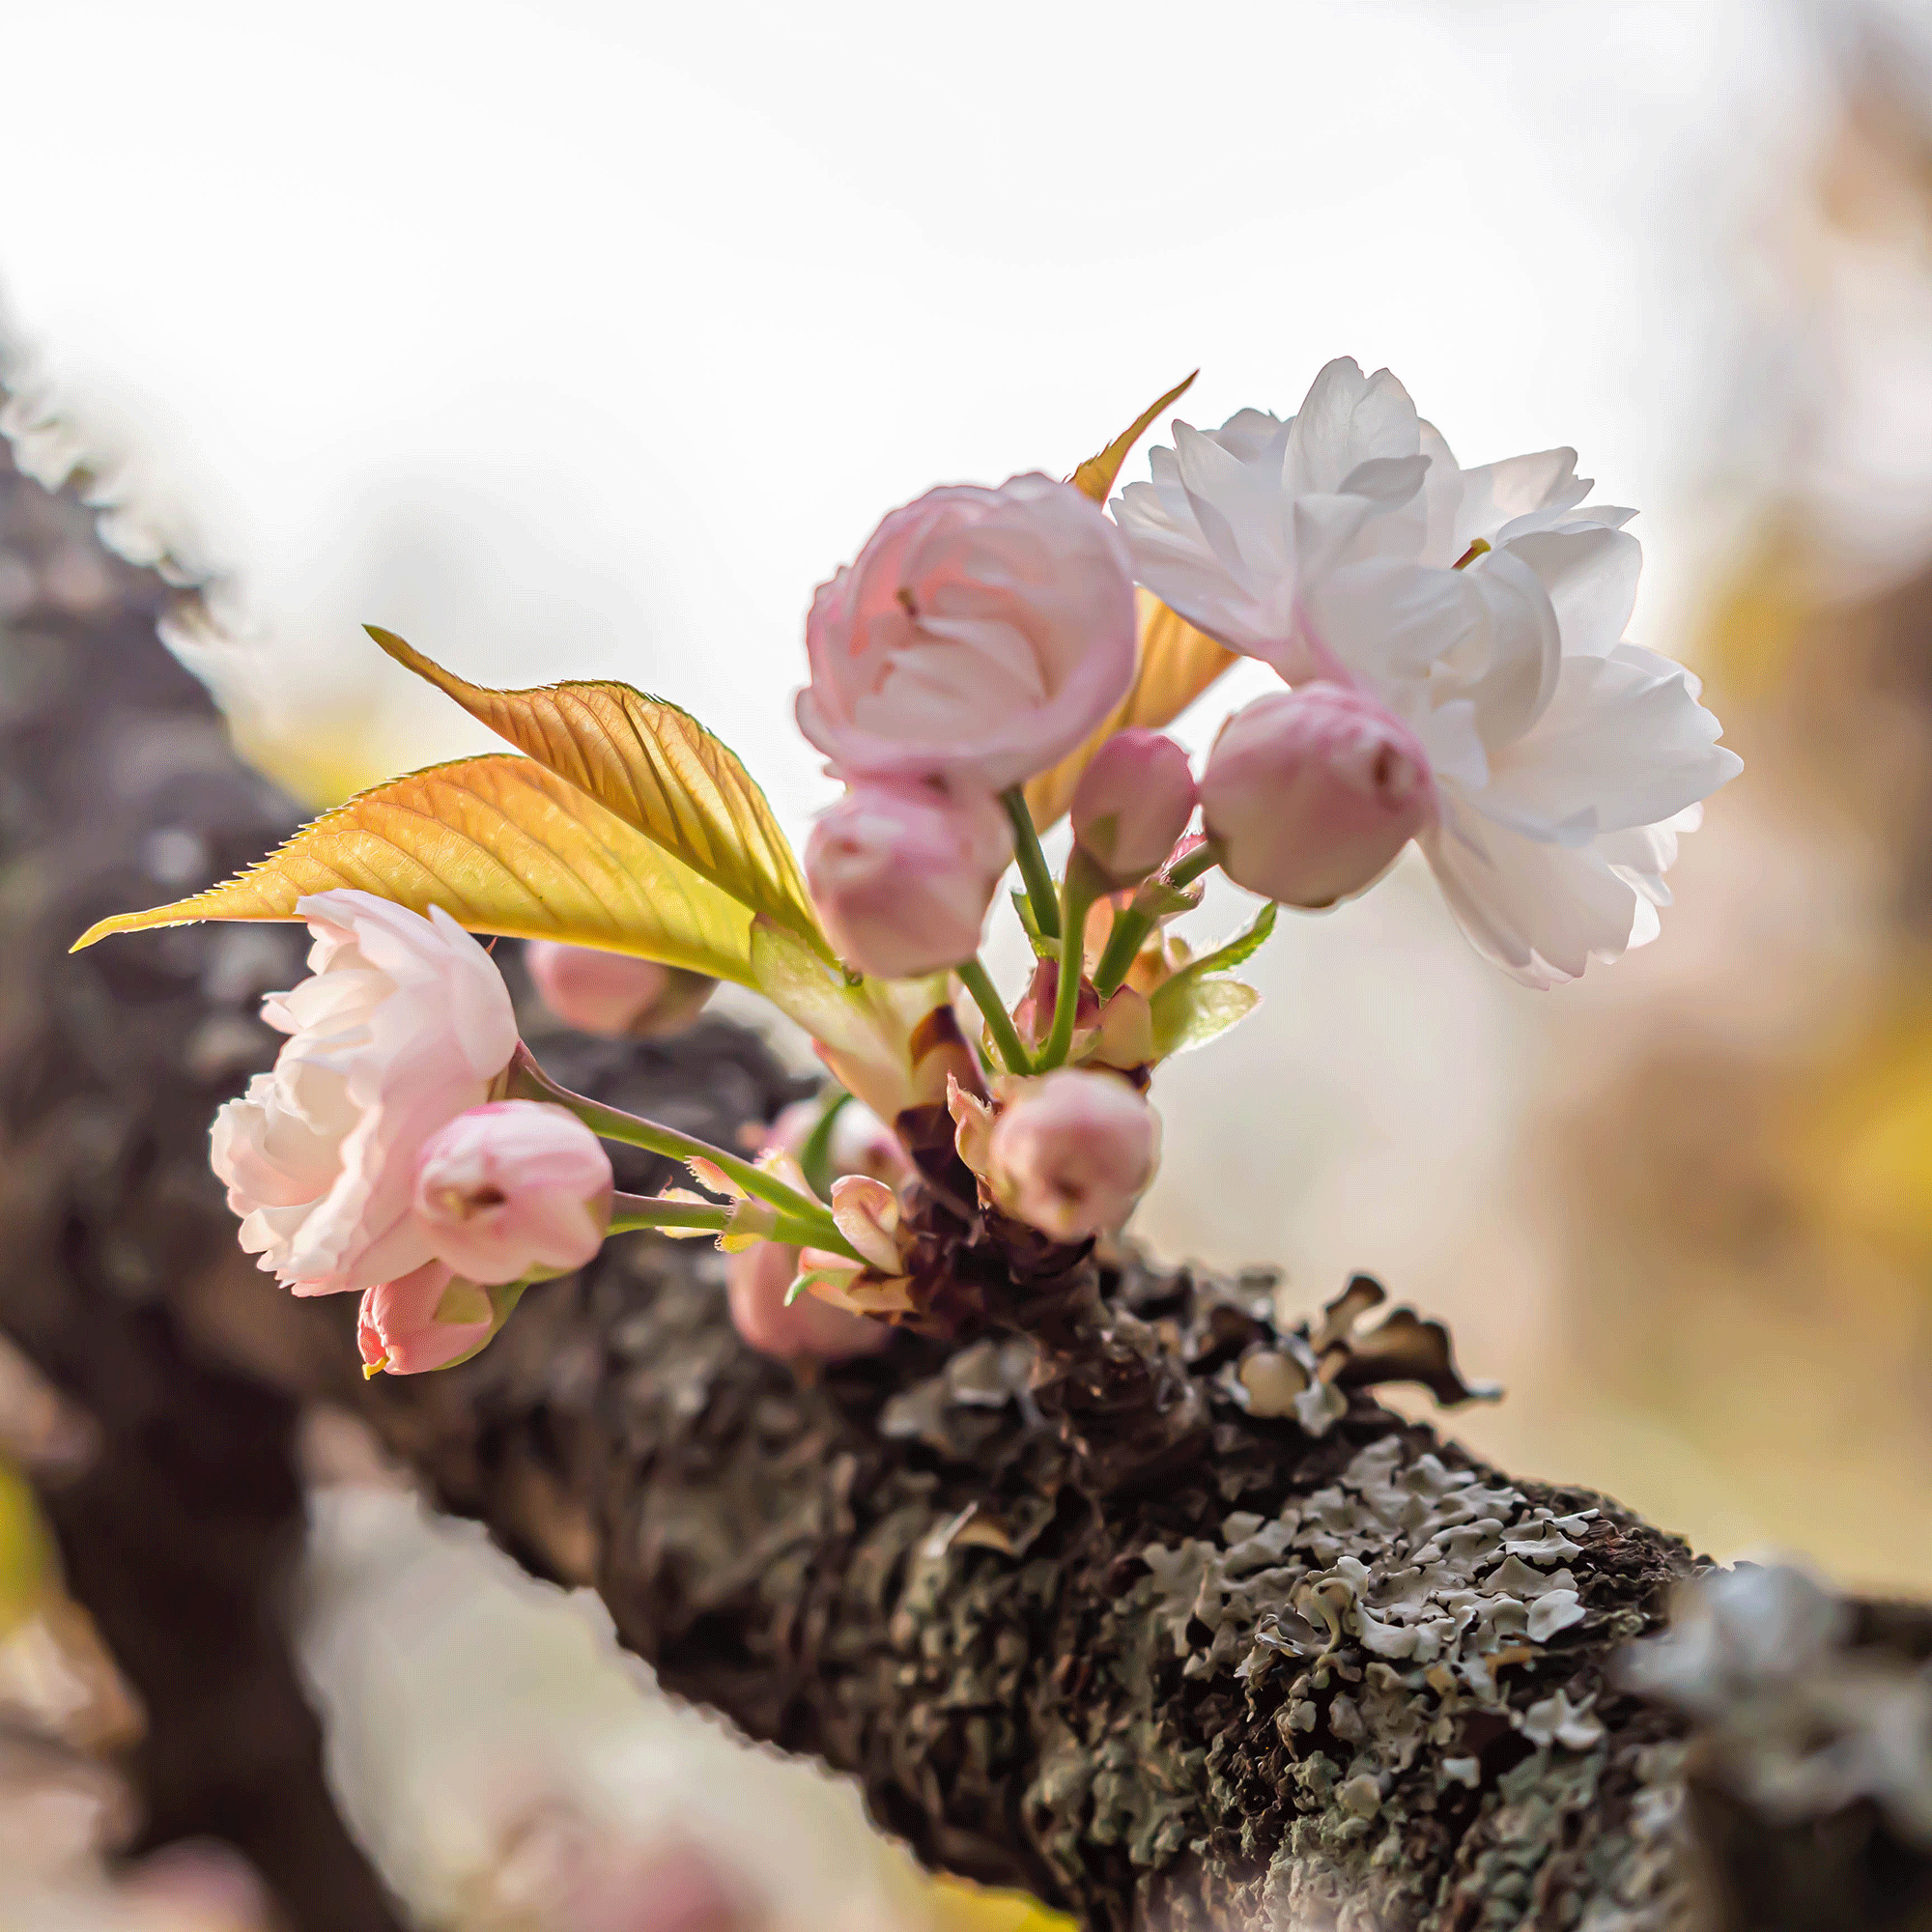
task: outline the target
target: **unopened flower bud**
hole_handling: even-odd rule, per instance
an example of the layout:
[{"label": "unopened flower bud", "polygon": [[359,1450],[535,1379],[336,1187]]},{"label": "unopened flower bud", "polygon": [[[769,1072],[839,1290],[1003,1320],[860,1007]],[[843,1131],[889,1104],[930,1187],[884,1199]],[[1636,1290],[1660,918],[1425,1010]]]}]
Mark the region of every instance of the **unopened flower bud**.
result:
[{"label": "unopened flower bud", "polygon": [[885,1323],[847,1311],[808,1293],[787,1304],[789,1290],[800,1269],[799,1249],[787,1244],[761,1242],[725,1258],[726,1301],[740,1337],[753,1348],[784,1361],[834,1360],[875,1352],[888,1344],[892,1332]]},{"label": "unopened flower bud", "polygon": [[1433,785],[1427,757],[1411,734],[1374,700],[1348,687],[1325,682],[1263,697],[1230,718],[1214,744],[1202,782],[1203,819],[1221,851],[1223,868],[1238,885],[1281,902],[1310,908],[1326,906],[1366,890],[1428,822],[1433,810]]},{"label": "unopened flower bud", "polygon": [[1159,1119],[1132,1086],[1112,1074],[1063,1068],[1020,1086],[994,1122],[988,1152],[992,1188],[1007,1210],[1057,1240],[1073,1241],[1120,1227],[1152,1179],[1159,1158]]},{"label": "unopened flower bud", "polygon": [[501,1285],[538,1271],[563,1273],[583,1265],[599,1251],[610,1218],[613,1180],[609,1154],[593,1132],[564,1107],[512,1099],[482,1105],[463,1113],[426,1140],[416,1165],[414,1208],[428,1229],[439,1258],[476,1282]]},{"label": "unopened flower bud", "polygon": [[[911,1163],[899,1139],[870,1109],[854,1097],[841,1102],[832,1122],[828,1149],[830,1176],[862,1173],[895,1185],[912,1173]],[[802,1154],[820,1121],[826,1103],[818,1097],[792,1103],[781,1111],[758,1142],[759,1151]]]},{"label": "unopened flower bud", "polygon": [[682,1031],[695,1020],[718,983],[706,976],[620,953],[540,939],[526,944],[525,957],[534,987],[548,1009],[567,1025],[584,1033],[607,1037],[662,1037]]},{"label": "unopened flower bud", "polygon": [[513,1301],[459,1276],[443,1262],[434,1261],[400,1278],[366,1290],[361,1299],[356,1335],[365,1373],[415,1374],[443,1368],[476,1351],[505,1321]]},{"label": "unopened flower bud", "polygon": [[1133,728],[1118,732],[1104,743],[1082,773],[1069,809],[1076,842],[1110,883],[1118,887],[1136,883],[1163,864],[1185,830],[1196,804],[1196,788],[1186,753],[1172,739],[1152,730]]},{"label": "unopened flower bud", "polygon": [[973,793],[957,799],[921,784],[867,784],[855,788],[819,820],[807,848],[806,864],[812,894],[834,946],[850,964],[877,978],[905,978],[944,969],[976,955],[988,904],[1012,853],[1010,826],[996,798]]}]

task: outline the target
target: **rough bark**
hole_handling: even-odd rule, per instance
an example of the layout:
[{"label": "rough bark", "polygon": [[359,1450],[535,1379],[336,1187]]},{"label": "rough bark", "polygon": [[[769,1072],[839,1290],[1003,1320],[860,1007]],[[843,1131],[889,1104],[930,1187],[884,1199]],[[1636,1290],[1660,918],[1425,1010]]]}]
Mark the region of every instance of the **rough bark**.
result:
[{"label": "rough bark", "polygon": [[[152,639],[155,580],[115,563],[111,597],[85,614],[14,621],[0,641],[0,1226],[8,1245],[0,1324],[129,1444],[92,1477],[107,1525],[148,1505],[159,1549],[95,1533],[112,1560],[74,1575],[96,1606],[170,1561],[220,1571],[235,1541],[196,1532],[172,1486],[201,1483],[285,1527],[288,1402],[317,1396],[355,1405],[448,1509],[476,1517],[533,1573],[599,1588],[622,1635],[673,1691],[726,1712],[747,1733],[856,1775],[879,1821],[937,1866],[1029,1887],[1097,1927],[1263,1925],[1499,1932],[1504,1928],[1912,1927],[1932,1923],[1932,1867],[1879,1805],[1776,1823],[1698,1757],[1683,1720],[1613,1688],[1611,1654],[1655,1626],[1691,1553],[1606,1499],[1503,1477],[1352,1390],[1339,1414],[1259,1400],[1240,1363],[1309,1356],[1309,1338],[1275,1326],[1266,1277],[1220,1283],[1120,1254],[1082,1263],[1055,1284],[1052,1321],[1029,1321],[1026,1295],[967,1347],[900,1334],[886,1354],[805,1378],[742,1348],[724,1317],[717,1256],[700,1245],[627,1236],[580,1276],[530,1293],[498,1342],[458,1372],[360,1383],[345,1301],[294,1303],[245,1265],[203,1155],[207,1117],[273,1050],[253,1000],[297,976],[302,937],[285,928],[193,928],[115,942],[68,960],[66,943],[99,914],[173,895],[256,856],[286,824],[287,807],[232,760],[208,699]],[[755,1039],[715,1023],[671,1045],[621,1047],[547,1035],[530,1020],[537,1053],[567,1083],[723,1140],[794,1091]],[[175,1618],[162,1645],[123,1636],[157,1723],[218,1726],[221,1698],[178,1713],[155,1685],[216,1665],[207,1619]],[[313,1787],[313,1730],[289,1723],[274,1775]],[[1775,1844],[1807,1882],[1752,1901],[1745,1889]],[[67,543],[89,540],[76,503],[41,499]]]}]

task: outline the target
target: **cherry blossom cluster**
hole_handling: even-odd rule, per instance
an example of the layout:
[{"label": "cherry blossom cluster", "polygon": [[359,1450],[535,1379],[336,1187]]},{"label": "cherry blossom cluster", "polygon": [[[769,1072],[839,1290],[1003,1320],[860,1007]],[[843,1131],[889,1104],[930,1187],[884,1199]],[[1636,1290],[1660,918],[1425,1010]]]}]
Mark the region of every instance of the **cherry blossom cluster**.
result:
[{"label": "cherry blossom cluster", "polygon": [[[1171,928],[1214,868],[1269,904],[1243,948],[1264,939],[1276,906],[1322,909],[1365,892],[1415,841],[1462,928],[1484,954],[1528,985],[1549,987],[1653,937],[1679,835],[1738,766],[1686,669],[1627,639],[1641,556],[1625,510],[1594,505],[1567,449],[1464,469],[1392,376],[1333,361],[1288,419],[1247,409],[1212,431],[1182,424],[1109,508],[1044,475],[937,489],[891,515],[810,606],[797,724],[846,789],[814,828],[804,861],[816,916],[853,983],[931,981],[945,1037],[884,1067],[826,1029],[821,1054],[844,1084],[783,1117],[749,1160],[556,1089],[523,1045],[494,959],[440,907],[424,917],[363,892],[334,891],[299,902],[315,935],[310,978],[265,1008],[288,1039],[275,1065],[217,1118],[213,1151],[250,1253],[297,1293],[362,1293],[361,1351],[372,1374],[447,1367],[483,1346],[529,1283],[582,1266],[610,1233],[645,1227],[720,1241],[736,1321],[753,1345],[791,1357],[866,1352],[927,1306],[913,1236],[923,1181],[910,1143],[940,1118],[987,1238],[1076,1249],[1118,1231],[1156,1171],[1161,1126],[1146,1096],[1159,1058],[1218,1029],[1197,959]],[[1223,648],[1269,666],[1280,683],[1225,723],[1198,772],[1179,742],[1134,721],[1140,601],[1151,596]],[[710,982],[644,960],[538,944],[530,977],[559,1017],[596,1032],[640,1036],[691,1024]],[[1017,1001],[1003,1000],[980,959],[987,915],[1013,865],[1035,970]],[[644,1200],[616,1194],[602,1135],[683,1160],[695,1183]],[[1028,781],[1070,769],[1071,852],[1054,878],[1027,802]]]}]

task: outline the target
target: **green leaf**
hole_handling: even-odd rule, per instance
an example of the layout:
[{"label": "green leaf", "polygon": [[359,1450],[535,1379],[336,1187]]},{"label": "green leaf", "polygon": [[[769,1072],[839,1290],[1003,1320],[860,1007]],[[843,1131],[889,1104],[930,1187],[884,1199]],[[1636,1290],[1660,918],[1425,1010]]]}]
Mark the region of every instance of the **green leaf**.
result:
[{"label": "green leaf", "polygon": [[1265,903],[1249,927],[1223,946],[1190,962],[1176,977],[1201,979],[1231,970],[1249,959],[1272,934],[1278,915],[1278,905],[1270,901]]},{"label": "green leaf", "polygon": [[432,767],[375,787],[312,822],[268,858],[228,882],[174,903],[102,921],[76,942],[75,951],[110,934],[203,920],[294,921],[300,897],[340,888],[362,889],[421,913],[438,904],[469,931],[552,939],[640,956],[706,975],[752,984],[751,913],[735,899],[542,764],[510,754],[493,754]]},{"label": "green leaf", "polygon": [[1238,1022],[1260,1003],[1261,995],[1251,986],[1227,979],[1190,980],[1179,974],[1156,990],[1151,1003],[1155,1060],[1206,1044]]},{"label": "green leaf", "polygon": [[1058,950],[1057,943],[1045,937],[1039,929],[1032,898],[1024,889],[1012,889],[1010,895],[1017,917],[1037,958],[1056,956]]},{"label": "green leaf", "polygon": [[521,751],[582,791],[742,904],[803,936],[814,952],[833,956],[813,915],[802,869],[764,795],[735,753],[682,709],[616,681],[570,682],[521,691],[479,686],[440,667],[390,632],[368,625],[369,636],[393,659],[436,686]]},{"label": "green leaf", "polygon": [[1246,984],[1218,977],[1244,962],[1260,949],[1273,931],[1279,908],[1267,901],[1249,927],[1228,943],[1189,963],[1155,990],[1151,1003],[1156,1060],[1204,1044],[1236,1024],[1260,1003],[1261,993]]}]

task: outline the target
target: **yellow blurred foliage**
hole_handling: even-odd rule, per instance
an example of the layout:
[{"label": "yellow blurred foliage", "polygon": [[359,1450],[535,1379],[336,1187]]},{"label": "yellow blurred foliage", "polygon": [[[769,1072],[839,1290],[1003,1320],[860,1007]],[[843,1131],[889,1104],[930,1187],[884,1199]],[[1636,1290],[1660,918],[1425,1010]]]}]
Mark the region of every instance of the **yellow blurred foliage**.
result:
[{"label": "yellow blurred foliage", "polygon": [[945,1877],[935,1880],[932,1887],[934,1932],[1075,1932],[1076,1920],[1053,1912],[1022,1892],[987,1889],[963,1879]]},{"label": "yellow blurred foliage", "polygon": [[0,1460],[0,1639],[11,1634],[43,1605],[55,1587],[55,1558],[52,1543],[24,1475],[11,1463]]}]

